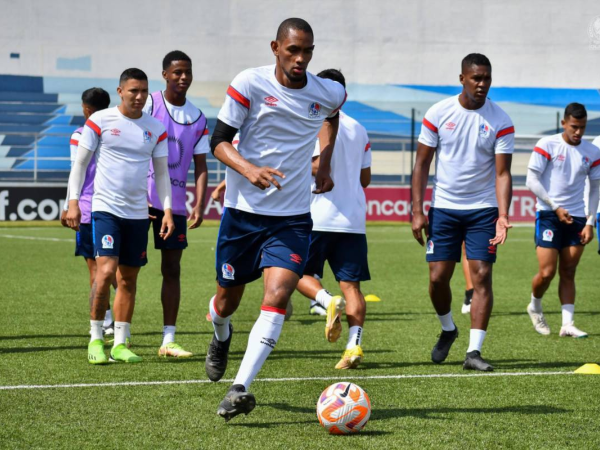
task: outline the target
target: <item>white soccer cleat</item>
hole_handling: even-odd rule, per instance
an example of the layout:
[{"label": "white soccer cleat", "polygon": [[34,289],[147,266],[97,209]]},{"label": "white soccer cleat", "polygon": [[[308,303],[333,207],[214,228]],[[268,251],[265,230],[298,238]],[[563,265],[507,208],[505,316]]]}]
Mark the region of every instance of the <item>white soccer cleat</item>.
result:
[{"label": "white soccer cleat", "polygon": [[[533,325],[536,332],[543,335],[548,335],[551,333],[550,329],[542,312],[537,313],[531,309],[531,305],[527,305],[527,311],[531,319]],[[562,329],[561,332],[562,334]]]},{"label": "white soccer cleat", "polygon": [[573,322],[569,323],[569,324],[562,326],[560,332],[559,336],[562,337],[585,338],[589,337],[587,333],[581,330],[580,330],[574,326]]}]

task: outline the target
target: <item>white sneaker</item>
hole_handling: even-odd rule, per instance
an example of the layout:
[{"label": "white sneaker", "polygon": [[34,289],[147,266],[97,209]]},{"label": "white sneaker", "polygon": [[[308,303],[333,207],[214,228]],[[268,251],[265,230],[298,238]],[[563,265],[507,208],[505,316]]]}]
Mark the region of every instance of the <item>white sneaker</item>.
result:
[{"label": "white sneaker", "polygon": [[569,324],[562,326],[560,332],[559,336],[562,337],[585,338],[589,337],[587,333],[581,330],[580,330],[574,326],[573,322],[569,323]]},{"label": "white sneaker", "polygon": [[469,302],[468,304],[464,303],[463,304],[461,308],[461,313],[464,314],[470,314],[471,307],[471,303]]},{"label": "white sneaker", "polygon": [[[551,333],[550,329],[542,312],[537,313],[531,309],[531,303],[527,307],[527,311],[531,319],[533,325],[536,332],[543,335],[548,335]],[[561,331],[562,334],[562,328]]]}]

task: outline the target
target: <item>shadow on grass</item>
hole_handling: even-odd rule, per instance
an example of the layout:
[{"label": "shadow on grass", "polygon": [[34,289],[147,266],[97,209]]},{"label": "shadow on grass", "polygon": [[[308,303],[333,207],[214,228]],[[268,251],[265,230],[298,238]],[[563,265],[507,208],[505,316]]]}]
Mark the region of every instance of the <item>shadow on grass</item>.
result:
[{"label": "shadow on grass", "polygon": [[[491,316],[528,316],[528,313],[524,310],[520,311],[495,312],[493,312]],[[600,311],[581,311],[577,310],[577,315],[592,316],[600,315]],[[544,316],[553,315],[560,315],[563,313],[559,310],[555,311],[544,311]]]},{"label": "shadow on grass", "polygon": [[21,353],[26,353],[41,352],[50,351],[73,350],[87,350],[87,343],[86,345],[72,346],[67,346],[45,347],[21,347],[4,349],[0,348],[0,354]]},{"label": "shadow on grass", "polygon": [[[81,338],[89,339],[89,335],[83,334],[40,334],[20,335],[0,336],[0,341],[17,340],[40,339]],[[211,335],[215,332],[211,329],[210,331],[177,331],[178,335]],[[153,331],[151,332],[145,332],[133,333],[134,336],[162,336],[162,331]],[[249,332],[243,332],[242,330],[241,334],[249,334]]]},{"label": "shadow on grass", "polygon": [[389,409],[377,408],[372,411],[372,416],[371,420],[386,420],[405,417],[412,417],[430,419],[444,419],[440,417],[431,417],[437,414],[454,414],[458,413],[477,414],[521,414],[534,415],[557,414],[570,413],[574,411],[546,405],[518,405],[518,406],[467,408],[416,408],[412,409],[408,408],[391,408]]}]

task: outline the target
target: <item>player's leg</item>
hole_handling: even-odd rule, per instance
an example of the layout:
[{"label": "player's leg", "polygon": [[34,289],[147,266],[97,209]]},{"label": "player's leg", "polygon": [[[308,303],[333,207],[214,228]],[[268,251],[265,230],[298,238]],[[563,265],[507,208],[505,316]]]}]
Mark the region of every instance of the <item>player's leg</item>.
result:
[{"label": "player's leg", "polygon": [[[110,290],[109,292],[109,299],[105,316],[103,322],[102,328],[104,337],[105,336],[114,334],[114,327],[112,313],[110,306]],[[85,260],[88,268],[89,276],[90,288],[92,287],[96,277],[97,264],[93,257],[86,257]],[[116,277],[112,281],[112,285],[116,290]],[[92,299],[90,296],[90,310],[92,306]]]},{"label": "player's leg", "polygon": [[327,315],[327,311],[333,295],[322,286],[320,280],[323,276],[323,270],[325,262],[327,258],[327,250],[326,233],[316,231],[312,231],[307,262],[304,275],[300,280],[297,287],[298,292],[311,300],[310,310],[310,314]]},{"label": "player's leg", "polygon": [[543,335],[550,335],[550,329],[543,313],[542,302],[543,296],[549,287],[556,273],[559,251],[555,248],[550,248],[538,246],[536,252],[538,263],[538,271],[534,276],[532,280],[532,289],[531,300],[527,307],[527,311],[532,321],[535,331]]},{"label": "player's leg", "polygon": [[354,369],[361,363],[364,356],[362,348],[363,329],[366,315],[366,302],[360,288],[360,281],[340,281],[340,287],[346,301],[345,311],[349,329],[349,335],[345,351],[341,359],[335,366],[336,369]]},{"label": "player's leg", "polygon": [[108,362],[104,350],[103,324],[110,297],[110,288],[116,275],[118,264],[118,257],[112,256],[99,256],[97,259],[96,276],[90,292],[90,343],[88,347],[88,361],[93,364],[103,364]]},{"label": "player's leg", "polygon": [[130,330],[135,304],[135,299],[137,288],[137,279],[141,267],[136,267],[120,264],[117,274],[117,284],[118,286],[113,306],[115,322],[114,344],[111,350],[111,362],[125,362],[130,363],[141,362],[142,358],[134,354],[127,346],[127,339],[130,334]]},{"label": "player's leg", "polygon": [[471,278],[469,267],[468,260],[466,256],[466,249],[463,241],[462,250],[462,257],[461,262],[463,273],[465,281],[465,296],[461,310],[462,314],[469,314],[470,312],[472,296],[473,296],[473,284]]}]

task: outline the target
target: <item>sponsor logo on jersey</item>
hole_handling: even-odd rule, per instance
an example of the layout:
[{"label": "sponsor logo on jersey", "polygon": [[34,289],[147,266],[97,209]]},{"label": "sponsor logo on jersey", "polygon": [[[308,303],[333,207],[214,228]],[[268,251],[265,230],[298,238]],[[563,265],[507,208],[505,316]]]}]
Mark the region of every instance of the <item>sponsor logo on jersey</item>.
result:
[{"label": "sponsor logo on jersey", "polygon": [[456,124],[453,122],[449,122],[445,124],[445,129],[450,131],[454,131],[456,127]]},{"label": "sponsor logo on jersey", "polygon": [[434,244],[432,240],[428,240],[427,243],[426,250],[426,254],[434,254]]},{"label": "sponsor logo on jersey", "polygon": [[557,161],[562,162],[564,162],[566,159],[566,155],[562,154],[559,154],[557,157]]},{"label": "sponsor logo on jersey", "polygon": [[548,229],[545,229],[543,233],[543,241],[552,242],[554,235],[553,231]]},{"label": "sponsor logo on jersey", "polygon": [[265,102],[265,105],[268,106],[274,107],[278,105],[276,102],[280,101],[275,97],[273,96],[269,96],[264,98]]},{"label": "sponsor logo on jersey", "polygon": [[230,280],[234,280],[235,271],[233,267],[229,264],[226,263],[222,265],[222,278]]},{"label": "sponsor logo on jersey", "polygon": [[486,138],[488,137],[490,133],[490,129],[488,125],[484,123],[485,124],[481,124],[479,130],[479,135]]},{"label": "sponsor logo on jersey", "polygon": [[315,103],[311,103],[308,109],[308,117],[311,118],[316,118],[320,116],[321,109],[321,105],[319,103],[313,102]]},{"label": "sponsor logo on jersey", "polygon": [[275,345],[276,345],[277,341],[271,338],[267,338],[263,337],[261,340],[261,344],[267,345],[268,346],[273,349],[274,349]]},{"label": "sponsor logo on jersey", "polygon": [[110,130],[111,134],[111,135],[116,136],[120,136],[120,132],[122,132],[118,129],[115,128]]},{"label": "sponsor logo on jersey", "polygon": [[101,240],[103,249],[113,249],[114,243],[114,238],[110,235],[104,235]]},{"label": "sponsor logo on jersey", "polygon": [[291,261],[297,264],[301,264],[302,262],[302,258],[300,255],[296,254],[290,254]]},{"label": "sponsor logo on jersey", "polygon": [[149,131],[144,131],[143,135],[144,143],[151,143],[153,134]]}]

